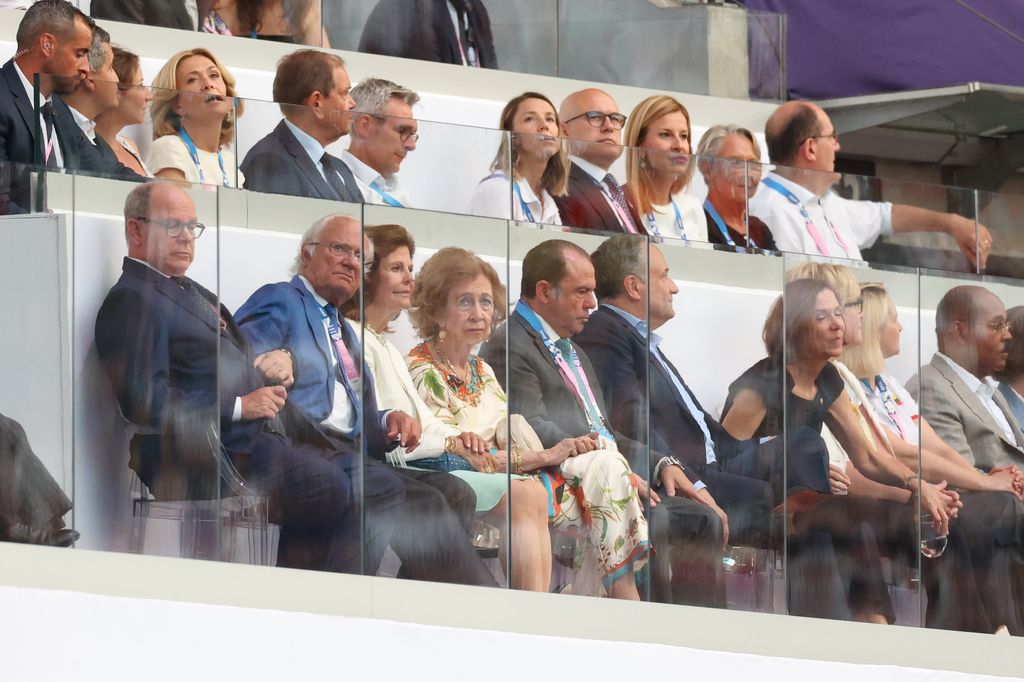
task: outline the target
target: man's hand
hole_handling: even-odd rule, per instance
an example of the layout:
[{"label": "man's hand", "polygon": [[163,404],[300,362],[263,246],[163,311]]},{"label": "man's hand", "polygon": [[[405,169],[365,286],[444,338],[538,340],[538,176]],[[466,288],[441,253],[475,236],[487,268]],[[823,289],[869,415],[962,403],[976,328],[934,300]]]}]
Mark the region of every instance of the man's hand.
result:
[{"label": "man's hand", "polygon": [[422,431],[420,423],[409,415],[399,410],[394,410],[387,415],[386,422],[387,432],[385,436],[386,441],[390,442],[397,439],[400,445],[408,452],[413,451],[419,444]]},{"label": "man's hand", "polygon": [[285,404],[287,396],[287,390],[281,386],[270,386],[261,388],[241,397],[241,421],[251,421],[257,419],[269,419],[275,417]]},{"label": "man's hand", "polygon": [[259,355],[255,358],[254,366],[268,383],[289,388],[294,384],[294,376],[292,358],[288,353],[280,349],[275,349]]},{"label": "man's hand", "polygon": [[678,465],[671,464],[662,468],[660,475],[661,484],[665,492],[669,496],[679,496],[683,494],[684,490],[691,487],[688,479],[682,469]]},{"label": "man's hand", "polygon": [[979,222],[975,231],[975,221],[951,213],[948,232],[954,239],[960,249],[972,264],[983,270],[985,269],[993,241],[992,237],[988,229]]},{"label": "man's hand", "polygon": [[727,514],[719,506],[712,496],[709,490],[705,487],[696,493],[695,500],[711,508],[719,517],[722,523],[723,529],[723,545],[728,544],[729,536],[729,527]]},{"label": "man's hand", "polygon": [[848,493],[851,481],[843,468],[835,464],[830,463],[829,479],[830,487],[832,494],[840,495]]},{"label": "man's hand", "polygon": [[595,431],[591,433],[572,439],[574,451],[573,456],[599,449],[598,435]]}]

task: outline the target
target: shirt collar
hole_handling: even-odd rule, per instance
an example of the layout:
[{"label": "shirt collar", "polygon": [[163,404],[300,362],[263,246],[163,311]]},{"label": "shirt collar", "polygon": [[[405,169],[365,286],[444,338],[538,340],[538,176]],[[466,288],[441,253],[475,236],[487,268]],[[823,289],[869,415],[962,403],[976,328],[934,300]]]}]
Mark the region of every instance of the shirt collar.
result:
[{"label": "shirt collar", "polygon": [[170,276],[164,273],[146,261],[129,256],[127,256],[128,259],[137,262],[166,278],[170,279]]},{"label": "shirt collar", "polygon": [[[26,76],[17,62],[13,63],[20,77],[30,102],[34,102],[34,87],[32,81]],[[51,97],[43,97],[40,91],[40,104],[48,103],[51,101]]]},{"label": "shirt collar", "polygon": [[298,275],[298,277],[308,291],[314,298],[321,308],[325,307],[329,302],[318,294],[312,284],[303,275]]},{"label": "shirt collar", "polygon": [[68,105],[76,123],[89,140],[95,145],[95,121],[86,117],[86,116],[73,107]]},{"label": "shirt collar", "polygon": [[972,392],[980,394],[990,398],[995,390],[994,382],[988,377],[980,379],[944,354],[936,351],[936,355],[941,358],[948,364],[967,386]]},{"label": "shirt collar", "polygon": [[805,187],[774,172],[768,176],[790,191],[794,194],[800,202],[805,203],[821,198]]},{"label": "shirt collar", "polygon": [[387,189],[392,190],[397,190],[397,176],[392,176],[389,178],[384,177],[374,169],[353,155],[349,150],[342,151],[342,159],[352,171],[355,177],[362,181],[365,185],[372,185],[378,181]]},{"label": "shirt collar", "polygon": [[605,176],[610,172],[580,157],[574,155],[570,157],[570,161],[594,179],[597,183],[603,183]]},{"label": "shirt collar", "polygon": [[284,122],[286,126],[309,156],[312,161],[316,164],[320,163],[325,150],[322,144],[317,140],[285,118]]},{"label": "shirt collar", "polygon": [[661,338],[657,333],[649,329],[647,321],[641,319],[630,313],[625,311],[618,307],[608,303],[601,303],[600,305],[618,314],[639,332],[641,336],[647,338],[651,347],[656,347],[660,346]]},{"label": "shirt collar", "polygon": [[535,204],[543,206],[543,201],[534,192],[529,182],[522,178],[514,180],[519,188],[523,201],[529,204]]}]

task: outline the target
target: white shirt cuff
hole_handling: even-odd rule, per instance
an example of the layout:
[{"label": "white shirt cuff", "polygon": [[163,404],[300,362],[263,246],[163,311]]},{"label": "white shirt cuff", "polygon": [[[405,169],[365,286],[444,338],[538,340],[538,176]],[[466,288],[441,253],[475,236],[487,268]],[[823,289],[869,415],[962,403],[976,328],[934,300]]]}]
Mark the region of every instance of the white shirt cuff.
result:
[{"label": "white shirt cuff", "polygon": [[242,415],[242,401],[241,397],[236,397],[236,398],[232,415],[232,422],[237,422],[241,421]]}]

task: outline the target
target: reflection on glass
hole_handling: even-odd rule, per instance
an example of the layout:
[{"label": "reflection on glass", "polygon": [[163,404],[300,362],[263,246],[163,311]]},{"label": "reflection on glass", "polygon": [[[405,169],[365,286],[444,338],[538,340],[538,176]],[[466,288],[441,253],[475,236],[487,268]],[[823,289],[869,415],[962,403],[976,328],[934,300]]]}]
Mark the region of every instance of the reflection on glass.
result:
[{"label": "reflection on glass", "polygon": [[203,32],[224,35],[241,36],[278,42],[320,46],[327,49],[331,46],[322,25],[320,0],[227,0],[214,0],[207,15],[202,18],[199,28]]},{"label": "reflection on glass", "polygon": [[153,97],[152,90],[144,84],[140,60],[138,55],[119,47],[113,47],[112,52],[111,68],[116,78],[116,96],[110,106],[91,117],[95,120],[95,133],[112,152],[120,163],[141,176],[152,177],[151,173],[143,160],[141,152],[135,142],[121,132],[128,126],[138,126],[144,123]]}]

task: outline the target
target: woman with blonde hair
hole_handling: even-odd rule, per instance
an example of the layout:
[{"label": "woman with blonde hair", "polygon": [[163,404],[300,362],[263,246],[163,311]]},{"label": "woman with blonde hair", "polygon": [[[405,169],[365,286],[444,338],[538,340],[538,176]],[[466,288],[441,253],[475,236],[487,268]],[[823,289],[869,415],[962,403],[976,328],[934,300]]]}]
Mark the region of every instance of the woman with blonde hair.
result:
[{"label": "woman with blonde hair", "polygon": [[235,100],[235,79],[215,55],[204,47],[180,51],[167,61],[152,82],[153,98],[151,111],[154,141],[147,156],[147,165],[158,178],[231,187],[242,187],[245,179],[237,168],[233,154],[225,148],[232,142],[235,120],[243,111],[242,103]]},{"label": "woman with blonde hair", "polygon": [[[567,438],[547,450],[522,415],[508,414],[508,400],[492,368],[473,351],[505,316],[505,290],[492,266],[466,250],[448,246],[426,261],[417,279],[411,319],[423,341],[407,355],[409,371],[423,401],[433,410],[436,417],[454,428],[479,434],[493,450],[485,458],[484,471],[494,470],[527,477],[529,489],[543,491],[541,514],[546,529],[536,538],[538,550],[545,542],[547,522],[557,527],[585,527],[590,547],[584,559],[599,563],[604,588],[612,598],[639,600],[635,574],[646,563],[650,550],[646,523],[630,467],[619,453],[606,450],[577,451],[577,439]],[[530,514],[537,508],[534,493],[530,493]],[[513,544],[520,529],[513,516]],[[512,481],[516,485],[527,491],[526,482]],[[525,529],[536,528],[533,521]]]},{"label": "woman with blonde hair", "polygon": [[[509,101],[503,109],[499,123],[500,129],[508,133],[503,138],[491,167],[492,174],[481,181],[474,192],[469,209],[470,214],[546,224],[562,225],[561,217],[553,197],[566,195],[569,171],[568,155],[559,136],[559,116],[552,102],[544,95],[534,92],[526,92]],[[510,201],[512,206],[511,217],[509,213]]]},{"label": "woman with blonde hair", "polygon": [[683,105],[672,97],[660,95],[645,98],[630,112],[625,130],[624,143],[628,148],[626,164],[627,183],[625,190],[636,209],[647,232],[653,236],[702,241],[708,241],[708,227],[700,201],[685,192],[695,171],[691,152],[691,127],[689,113]]}]

